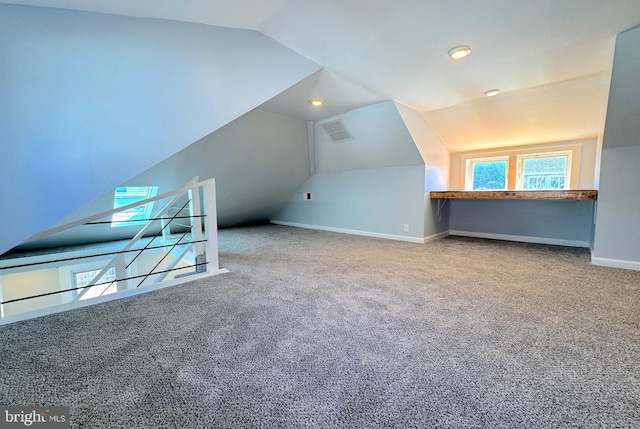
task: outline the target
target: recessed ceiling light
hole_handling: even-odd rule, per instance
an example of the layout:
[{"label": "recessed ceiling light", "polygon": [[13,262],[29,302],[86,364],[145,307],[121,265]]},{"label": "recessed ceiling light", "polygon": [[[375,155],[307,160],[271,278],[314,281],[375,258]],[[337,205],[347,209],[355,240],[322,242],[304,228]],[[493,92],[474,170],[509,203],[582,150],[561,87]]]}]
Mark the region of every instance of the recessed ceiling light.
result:
[{"label": "recessed ceiling light", "polygon": [[459,60],[465,58],[471,54],[471,48],[468,46],[456,46],[448,51],[448,53],[449,57],[453,60]]},{"label": "recessed ceiling light", "polygon": [[497,95],[501,93],[501,90],[499,89],[491,89],[484,92],[484,95],[488,97],[492,97]]},{"label": "recessed ceiling light", "polygon": [[323,100],[319,99],[314,99],[309,102],[314,106],[321,106],[323,104]]}]

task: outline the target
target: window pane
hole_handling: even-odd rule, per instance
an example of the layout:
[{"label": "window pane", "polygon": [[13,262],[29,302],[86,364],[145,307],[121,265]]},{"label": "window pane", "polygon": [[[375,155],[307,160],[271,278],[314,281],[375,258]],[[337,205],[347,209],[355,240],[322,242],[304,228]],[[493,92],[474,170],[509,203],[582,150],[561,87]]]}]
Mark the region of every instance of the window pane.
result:
[{"label": "window pane", "polygon": [[[75,283],[76,287],[83,287],[87,285],[99,274],[101,270],[95,270],[77,273],[75,275]],[[116,279],[115,268],[113,267],[107,271],[97,283],[102,283],[111,282]]]},{"label": "window pane", "polygon": [[523,176],[522,189],[565,189],[567,156],[563,156],[545,157],[541,157],[524,159],[522,168]]},{"label": "window pane", "polygon": [[[156,195],[158,187],[118,187],[115,192],[114,199],[114,209],[147,199]],[[153,202],[131,208],[124,211],[113,214],[112,219],[112,227],[119,226],[126,226],[147,223],[153,207]]]},{"label": "window pane", "polygon": [[473,190],[501,190],[506,189],[507,177],[507,160],[499,160],[497,161],[475,162],[472,164]]},{"label": "window pane", "polygon": [[[73,292],[74,299],[84,300],[110,294],[117,292],[116,272],[114,267],[112,267],[95,283],[97,284],[86,289],[78,290]],[[99,269],[90,271],[75,273],[75,287],[81,288],[86,286],[102,271]]]}]

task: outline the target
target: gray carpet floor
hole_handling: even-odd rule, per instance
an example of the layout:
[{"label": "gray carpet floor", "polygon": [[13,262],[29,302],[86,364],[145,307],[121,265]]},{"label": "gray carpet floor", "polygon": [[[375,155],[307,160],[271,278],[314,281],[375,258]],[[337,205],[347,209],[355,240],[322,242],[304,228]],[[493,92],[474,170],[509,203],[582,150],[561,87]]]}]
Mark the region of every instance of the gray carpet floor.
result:
[{"label": "gray carpet floor", "polygon": [[422,245],[269,225],[220,231],[220,262],[230,273],[125,299],[0,327],[0,405],[70,405],[73,428],[456,428],[640,428],[640,272],[591,266],[588,250],[451,237]]}]

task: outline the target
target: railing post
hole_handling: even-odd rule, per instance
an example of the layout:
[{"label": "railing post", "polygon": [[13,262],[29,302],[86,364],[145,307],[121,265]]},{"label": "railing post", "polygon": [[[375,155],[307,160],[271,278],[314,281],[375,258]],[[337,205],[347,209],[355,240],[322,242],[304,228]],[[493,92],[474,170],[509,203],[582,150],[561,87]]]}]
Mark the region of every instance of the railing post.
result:
[{"label": "railing post", "polygon": [[217,209],[216,198],[215,179],[209,179],[204,185],[204,190],[203,194],[206,219],[205,224],[205,232],[207,239],[207,243],[206,252],[208,261],[207,270],[209,272],[213,272],[219,270],[218,246],[217,221]]},{"label": "railing post", "polygon": [[161,217],[161,226],[163,241],[165,247],[165,251],[166,250],[170,249],[168,244],[170,233],[169,235],[170,230],[170,226],[167,225],[167,221],[166,216],[164,213]]},{"label": "railing post", "polygon": [[[116,290],[120,292],[140,286],[147,279],[154,284],[161,284],[170,273],[191,268],[193,264],[178,268],[179,264],[190,251],[196,252],[196,271],[183,273],[179,276],[208,273],[213,275],[221,272],[219,264],[217,209],[215,179],[211,179],[197,183],[197,176],[184,187],[144,200],[145,203],[171,199],[125,246],[117,250],[89,255],[81,254],[71,258],[38,261],[30,264],[22,264],[7,267],[12,270],[20,267],[43,264],[47,266],[77,259],[109,257],[109,261],[98,270],[98,274],[85,286],[77,287],[70,285],[61,286],[64,282],[44,293],[32,296],[3,301],[2,276],[0,272],[0,322],[4,322],[8,314],[13,318],[14,306],[6,306],[10,303],[63,293],[71,296],[73,291],[77,291],[71,302],[90,297],[92,298],[113,293],[113,283],[102,285],[97,289],[92,289],[112,267],[115,271]],[[148,269],[141,273],[144,264],[136,263],[138,257],[146,250],[160,250],[163,246],[167,252],[175,250],[174,259],[159,273],[153,274],[154,270],[167,258],[167,254],[147,273]],[[173,245],[169,246],[170,241],[174,241],[170,234],[169,225],[187,206],[192,220],[191,230],[184,231]],[[118,211],[122,211],[140,205],[139,201],[134,203],[77,221],[48,231],[50,234],[64,231],[76,226],[102,222],[95,222]],[[134,249],[136,243],[151,232],[152,225],[161,223],[163,244],[159,246],[150,246],[159,234],[148,237],[144,248]],[[178,201],[182,202],[179,212],[172,216],[167,214]],[[179,244],[190,233],[195,243]],[[130,277],[143,279],[136,287]],[[39,305],[34,304],[29,312],[39,309]],[[188,193],[190,202],[185,202],[184,197]],[[5,267],[4,261],[0,261],[0,266]],[[91,290],[100,292],[86,294]]]},{"label": "railing post", "polygon": [[[125,260],[125,255],[121,254],[116,257],[113,265],[114,265],[116,273],[116,280],[121,279],[126,279],[128,278]],[[121,280],[117,282],[117,290],[120,291],[129,289],[129,280]]]},{"label": "railing post", "polygon": [[0,274],[0,319],[4,318],[5,314],[4,313],[4,304],[2,304],[3,300],[2,287],[2,277]]},{"label": "railing post", "polygon": [[[193,241],[201,241],[203,237],[202,230],[202,218],[196,216],[202,215],[199,186],[195,189],[191,188],[188,192],[189,201],[189,208],[190,222],[192,226],[191,229]],[[200,255],[205,251],[203,243],[199,242],[194,245],[195,254]]]}]

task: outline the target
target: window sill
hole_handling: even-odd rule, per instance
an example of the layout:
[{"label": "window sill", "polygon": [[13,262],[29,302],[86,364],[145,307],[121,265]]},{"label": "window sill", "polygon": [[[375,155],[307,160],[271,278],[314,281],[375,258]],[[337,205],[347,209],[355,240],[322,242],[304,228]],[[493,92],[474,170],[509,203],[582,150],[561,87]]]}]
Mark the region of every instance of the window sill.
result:
[{"label": "window sill", "polygon": [[527,191],[436,191],[429,194],[431,199],[512,199],[525,200],[597,200],[598,190],[563,190]]}]

